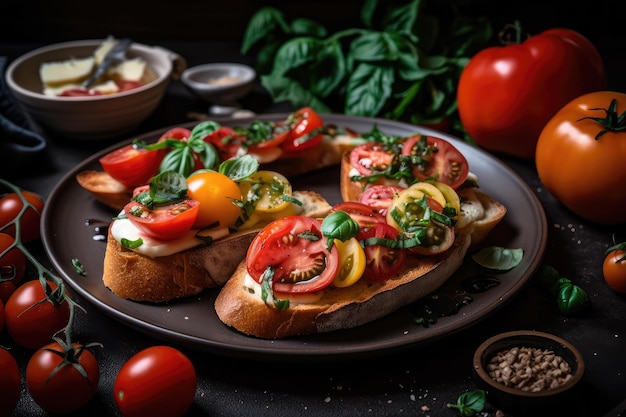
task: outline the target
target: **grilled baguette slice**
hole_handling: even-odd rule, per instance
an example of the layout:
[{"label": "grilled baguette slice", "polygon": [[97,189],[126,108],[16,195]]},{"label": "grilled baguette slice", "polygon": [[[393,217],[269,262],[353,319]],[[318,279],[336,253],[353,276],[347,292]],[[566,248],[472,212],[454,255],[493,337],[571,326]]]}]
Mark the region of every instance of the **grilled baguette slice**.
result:
[{"label": "grilled baguette slice", "polygon": [[259,293],[259,289],[247,275],[246,261],[241,263],[219,294],[215,302],[215,308],[218,316],[223,323],[245,334],[265,339],[278,339],[301,335],[320,333],[356,327],[387,315],[433,292],[447,281],[461,265],[468,251],[484,241],[489,232],[503,219],[507,208],[477,188],[467,188],[462,195],[460,219],[455,229],[455,241],[452,247],[445,252],[434,256],[410,256],[398,276],[383,282],[362,279],[350,287],[325,289],[322,298],[316,302],[295,304],[282,311],[274,307],[271,301],[265,303]]},{"label": "grilled baguette slice", "polygon": [[218,316],[223,323],[247,335],[265,339],[280,339],[294,336],[321,333],[356,327],[383,317],[431,293],[441,286],[461,265],[471,241],[469,233],[460,233],[451,248],[444,253],[434,256],[410,257],[398,276],[386,281],[377,281],[362,279],[351,286],[344,288],[329,287],[325,290],[321,299],[313,303],[297,303],[282,311],[274,307],[271,302],[265,303],[247,280],[246,265],[245,261],[240,264],[232,277],[221,290],[215,302],[215,308]]},{"label": "grilled baguette slice", "polygon": [[[249,245],[262,226],[260,223],[255,229],[235,233],[215,241],[209,245],[180,252],[171,255],[153,258],[143,255],[123,246],[112,236],[110,226],[104,260],[103,277],[104,285],[119,297],[138,301],[158,303],[198,294],[204,290],[223,286],[232,275],[239,264],[245,258]],[[325,217],[330,209],[329,203],[319,194],[311,191],[294,191],[292,196],[302,202],[299,214],[314,217]]]}]

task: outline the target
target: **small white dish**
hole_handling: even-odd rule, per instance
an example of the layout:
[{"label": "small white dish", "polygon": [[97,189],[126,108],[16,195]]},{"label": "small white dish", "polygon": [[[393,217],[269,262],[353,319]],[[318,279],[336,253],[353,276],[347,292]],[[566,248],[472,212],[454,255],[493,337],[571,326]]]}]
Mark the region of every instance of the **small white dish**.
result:
[{"label": "small white dish", "polygon": [[188,89],[199,98],[212,104],[208,111],[212,114],[221,115],[230,115],[241,107],[237,101],[249,93],[256,78],[256,73],[254,69],[246,65],[234,63],[212,63],[189,67],[181,74],[181,80]]}]

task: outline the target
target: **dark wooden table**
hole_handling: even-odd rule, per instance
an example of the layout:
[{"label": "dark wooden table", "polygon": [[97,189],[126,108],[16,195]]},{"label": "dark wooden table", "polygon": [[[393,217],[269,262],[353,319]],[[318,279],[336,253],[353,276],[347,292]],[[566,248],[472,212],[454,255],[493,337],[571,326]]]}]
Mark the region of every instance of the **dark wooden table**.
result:
[{"label": "dark wooden table", "polygon": [[[565,209],[542,187],[533,164],[499,155],[500,160],[521,176],[541,201],[548,221],[548,237],[544,263],[551,265],[587,291],[592,307],[583,314],[567,316],[560,313],[552,301],[541,292],[533,280],[496,314],[467,329],[435,343],[389,355],[381,355],[353,360],[284,364],[248,358],[234,358],[180,347],[192,360],[198,372],[198,389],[194,404],[187,416],[288,416],[292,415],[377,416],[456,416],[457,412],[446,407],[462,393],[476,388],[472,378],[472,354],[482,341],[499,332],[522,329],[533,329],[553,333],[570,341],[581,351],[587,366],[580,396],[574,399],[568,415],[602,416],[626,398],[626,298],[612,291],[602,279],[601,263],[605,249],[611,244],[613,234],[626,239],[624,227],[602,227],[581,220]],[[104,143],[70,142],[50,135],[45,163],[26,167],[11,179],[18,185],[47,196],[61,178],[77,164],[103,148],[135,135],[190,121],[188,112],[207,112],[207,104],[194,99],[179,82],[172,82],[163,101],[154,114],[133,133]],[[104,314],[98,309],[77,297],[87,314],[78,314],[76,333],[86,340],[98,340],[105,346],[97,354],[101,365],[101,380],[97,395],[86,409],[75,415],[118,416],[112,395],[113,382],[120,367],[132,354],[148,346],[164,343],[162,339],[138,332]],[[226,42],[160,42],[185,57],[190,65],[218,61],[247,62],[238,52],[238,44]],[[285,107],[273,104],[258,86],[244,101],[244,105],[258,113],[287,111]],[[15,416],[45,416],[24,391]],[[13,57],[38,45],[16,44],[0,45],[0,54]],[[14,346],[13,350],[23,372],[30,353]],[[618,57],[612,61],[611,74],[618,74],[625,69],[625,62]],[[33,249],[44,263],[48,262],[43,247],[35,245]],[[0,336],[0,344],[12,346],[4,331]],[[488,406],[489,416],[495,415],[495,409]],[[613,80],[613,89],[624,87]],[[560,410],[550,415],[565,415]]]}]

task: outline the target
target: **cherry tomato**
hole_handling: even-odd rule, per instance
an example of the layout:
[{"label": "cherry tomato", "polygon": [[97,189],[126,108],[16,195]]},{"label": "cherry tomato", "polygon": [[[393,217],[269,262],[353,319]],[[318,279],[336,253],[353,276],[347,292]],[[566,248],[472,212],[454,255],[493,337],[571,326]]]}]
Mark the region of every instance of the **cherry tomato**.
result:
[{"label": "cherry tomato", "polygon": [[[375,280],[386,280],[392,278],[397,275],[404,265],[406,257],[406,252],[405,250],[374,243],[375,244],[365,244],[364,248],[366,259],[366,265],[363,276]],[[377,223],[369,227],[362,229],[359,234],[358,239],[363,242],[373,238],[393,241],[397,239],[399,234],[398,230],[386,223]]]},{"label": "cherry tomato", "polygon": [[115,380],[113,390],[115,403],[124,417],[141,417],[148,416],[171,417],[182,417],[193,403],[197,387],[196,371],[191,361],[180,351],[171,347],[158,345],[147,348],[133,355],[121,368]]},{"label": "cherry tomato", "polygon": [[283,175],[274,171],[262,170],[256,172],[245,181],[242,181],[239,185],[241,192],[241,198],[243,202],[253,205],[255,210],[267,213],[273,213],[284,210],[290,203],[288,200],[283,199],[283,196],[292,196],[292,186],[288,179]]},{"label": "cherry tomato", "polygon": [[416,178],[421,180],[432,179],[447,184],[456,189],[465,181],[469,172],[469,165],[466,159],[462,153],[448,141],[441,138],[430,136],[425,137],[424,143],[424,136],[419,135],[407,139],[404,144],[402,150],[402,154],[420,157],[425,162],[422,164],[413,164],[413,174]]},{"label": "cherry tomato", "polygon": [[[20,233],[22,242],[31,242],[37,240],[40,236],[40,224],[41,214],[44,208],[44,203],[42,198],[37,194],[27,191],[21,191],[21,194],[32,207],[27,208],[20,220]],[[24,205],[22,201],[17,193],[12,192],[4,195],[0,199],[0,229],[12,221],[17,218]],[[2,232],[15,237],[15,224],[1,230]]]},{"label": "cherry tomato", "polygon": [[622,294],[626,294],[626,250],[617,249],[609,252],[605,257],[603,264],[603,275],[606,282],[613,290]]},{"label": "cherry tomato", "polygon": [[10,297],[15,291],[17,287],[13,281],[9,280],[10,281],[0,281],[0,301],[2,301],[6,306],[6,303]]},{"label": "cherry tomato", "polygon": [[535,155],[535,146],[542,129],[554,114],[571,100],[583,94],[605,88],[606,77],[602,60],[595,47],[582,34],[566,29],[552,29],[526,39],[523,43],[486,48],[474,55],[462,71],[458,84],[457,93],[458,113],[466,132],[482,147],[490,151],[503,153],[531,160]]},{"label": "cherry tomato", "polygon": [[187,233],[192,227],[196,221],[200,208],[200,203],[192,199],[188,199],[174,204],[151,209],[135,201],[131,201],[124,206],[124,211],[127,217],[138,230],[145,235],[156,239],[167,240],[177,239]]},{"label": "cherry tomato", "polygon": [[323,125],[323,120],[316,111],[309,107],[303,107],[290,115],[286,121],[291,127],[289,134],[281,145],[286,152],[301,152],[319,145],[323,139],[323,134],[319,132]]},{"label": "cherry tomato", "polygon": [[386,217],[371,207],[359,202],[342,202],[335,205],[331,208],[331,212],[338,211],[344,211],[355,221],[356,221],[361,229],[368,227],[380,222],[385,223],[386,221]]},{"label": "cherry tomato", "polygon": [[[57,342],[52,342],[39,349],[31,356],[26,368],[25,379],[30,396],[40,407],[48,413],[71,413],[84,407],[93,397],[96,393],[100,377],[99,365],[94,355],[83,346],[76,343],[71,347],[71,359],[64,361],[65,349]],[[80,365],[86,374],[86,378],[74,367]]]},{"label": "cherry tomato", "polygon": [[404,187],[391,185],[376,184],[367,188],[361,195],[359,202],[370,207],[375,211],[386,217],[387,210],[391,201],[395,195],[404,189]]},{"label": "cherry tomato", "polygon": [[222,227],[228,227],[233,226],[242,214],[241,208],[234,203],[242,199],[241,191],[237,183],[222,173],[211,171],[203,171],[192,174],[187,180],[187,195],[191,198],[199,202],[199,211],[195,222],[194,227],[199,228],[207,227],[218,223]]},{"label": "cherry tomato", "polygon": [[213,132],[205,137],[203,140],[213,145],[217,150],[222,161],[232,158],[236,155],[241,147],[244,138],[240,135],[231,127],[221,126]]},{"label": "cherry tomato", "polygon": [[[15,247],[0,257],[0,281],[11,280],[16,286],[20,283],[24,275],[26,268],[26,258],[23,252],[19,248]],[[5,233],[0,233],[0,255],[15,243],[15,239],[11,236]]]},{"label": "cherry tomato", "polygon": [[7,349],[0,347],[0,394],[0,416],[11,416],[17,406],[21,391],[21,375],[19,367],[15,358]]},{"label": "cherry tomato", "polygon": [[351,238],[346,241],[336,240],[334,242],[337,247],[341,266],[332,284],[337,287],[347,287],[358,281],[364,273],[366,265],[366,258],[364,249],[356,238]]},{"label": "cherry tomato", "polygon": [[250,124],[246,132],[246,135],[244,140],[249,151],[253,153],[277,147],[285,142],[285,140],[289,138],[290,132],[290,126],[284,122],[275,122],[255,121]]},{"label": "cherry tomato", "polygon": [[54,282],[47,281],[48,288],[45,290],[38,279],[21,284],[9,298],[5,306],[5,323],[8,334],[16,343],[25,348],[33,350],[51,342],[53,336],[58,332],[63,330],[68,323],[70,314],[70,308],[67,300],[62,297],[57,291],[58,287]]},{"label": "cherry tomato", "polygon": [[261,230],[250,245],[247,255],[247,266],[249,274],[258,282],[262,283],[262,277],[267,268],[271,267],[274,271],[273,284],[273,290],[279,293],[292,294],[315,292],[327,287],[334,279],[338,272],[339,266],[339,256],[337,248],[333,245],[331,251],[327,249],[328,243],[321,231],[321,222],[312,218],[301,216],[287,216],[273,222]]},{"label": "cherry tomato", "polygon": [[350,164],[362,175],[368,176],[373,174],[374,170],[381,171],[385,170],[391,163],[394,157],[393,152],[385,147],[383,144],[375,142],[369,142],[356,146],[350,153]]},{"label": "cherry tomato", "polygon": [[133,188],[148,183],[151,177],[157,174],[162,157],[162,153],[155,150],[147,150],[130,144],[111,152],[100,158],[99,161],[104,170],[112,177],[129,188]]},{"label": "cherry tomato", "polygon": [[[626,111],[626,94],[606,91],[599,91],[583,95],[571,101],[555,114],[542,130],[537,143],[536,162],[537,173],[545,188],[570,210],[583,218],[598,224],[620,224],[626,222],[626,189],[622,180],[626,177],[626,132],[626,120],[619,116]],[[581,169],[590,174],[581,176]]]}]

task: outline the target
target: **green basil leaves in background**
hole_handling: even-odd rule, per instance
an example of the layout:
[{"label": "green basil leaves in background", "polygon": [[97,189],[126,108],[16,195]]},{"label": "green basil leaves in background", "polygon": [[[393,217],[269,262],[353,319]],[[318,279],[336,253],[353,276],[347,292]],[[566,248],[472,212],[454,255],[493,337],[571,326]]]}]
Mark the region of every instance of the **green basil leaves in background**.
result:
[{"label": "green basil leaves in background", "polygon": [[454,0],[410,0],[400,4],[389,5],[380,0],[365,0],[361,12],[361,25],[330,34],[324,26],[311,20],[299,18],[288,21],[284,13],[272,7],[263,7],[253,15],[246,28],[241,49],[242,54],[255,54],[256,62],[255,66],[262,84],[269,92],[275,102],[290,102],[295,108],[309,106],[321,113],[329,112],[368,117],[382,117],[416,124],[435,123],[447,120],[460,127],[456,110],[456,87],[461,73],[471,56],[486,46],[494,33],[487,19],[462,16]]}]

